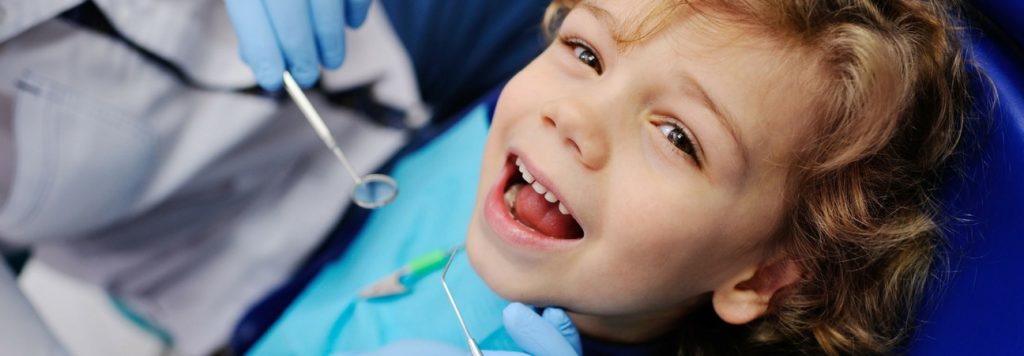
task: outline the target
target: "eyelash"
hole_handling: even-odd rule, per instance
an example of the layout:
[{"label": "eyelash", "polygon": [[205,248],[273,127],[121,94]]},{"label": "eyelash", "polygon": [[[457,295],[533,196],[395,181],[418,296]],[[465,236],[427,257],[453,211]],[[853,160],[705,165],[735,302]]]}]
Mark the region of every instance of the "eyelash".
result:
[{"label": "eyelash", "polygon": [[[577,60],[591,68],[599,75],[603,73],[603,65],[600,57],[595,50],[584,42],[584,41],[577,38],[562,38],[560,41],[566,46],[573,50],[573,53]],[[590,54],[585,56],[588,52]]]},{"label": "eyelash", "polygon": [[691,157],[699,167],[703,165],[699,157],[699,150],[695,140],[691,132],[677,124],[669,122],[657,123],[658,128],[665,137],[666,140],[673,150]]}]

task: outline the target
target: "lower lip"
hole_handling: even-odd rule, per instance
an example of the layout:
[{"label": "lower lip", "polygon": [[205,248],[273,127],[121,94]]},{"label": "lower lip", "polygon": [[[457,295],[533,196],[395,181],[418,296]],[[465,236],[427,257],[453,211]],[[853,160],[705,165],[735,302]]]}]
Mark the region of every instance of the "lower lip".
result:
[{"label": "lower lip", "polygon": [[507,183],[516,170],[512,160],[508,160],[500,172],[498,178],[491,188],[486,198],[483,209],[484,221],[501,239],[511,245],[529,250],[550,251],[569,249],[578,244],[583,239],[559,239],[544,235],[531,228],[524,225],[513,218],[504,200],[504,192]]}]

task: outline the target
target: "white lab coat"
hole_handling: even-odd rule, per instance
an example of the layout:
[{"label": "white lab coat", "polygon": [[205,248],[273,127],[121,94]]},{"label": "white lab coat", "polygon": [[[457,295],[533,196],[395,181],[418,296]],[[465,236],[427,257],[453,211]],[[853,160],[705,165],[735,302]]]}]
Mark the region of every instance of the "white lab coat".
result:
[{"label": "white lab coat", "polygon": [[[0,185],[9,180],[6,199],[0,187],[0,240],[8,244],[33,246],[35,257],[66,273],[101,286],[140,315],[171,334],[178,352],[202,355],[222,345],[246,309],[287,278],[334,225],[347,206],[352,181],[289,101],[229,91],[254,85],[254,78],[237,55],[237,43],[221,0],[94,0],[118,30],[132,41],[181,68],[185,74],[211,91],[191,88],[123,43],[53,17],[83,0],[0,0],[0,137],[0,150],[8,150],[8,159],[0,158]],[[348,55],[343,69],[325,74],[322,84],[329,89],[342,89],[372,83],[377,99],[411,113],[409,124],[420,124],[424,118],[410,63],[379,6],[374,6],[364,27],[348,34]],[[402,131],[377,126],[356,113],[327,105],[319,94],[312,98],[359,172],[370,173],[406,140]]]}]

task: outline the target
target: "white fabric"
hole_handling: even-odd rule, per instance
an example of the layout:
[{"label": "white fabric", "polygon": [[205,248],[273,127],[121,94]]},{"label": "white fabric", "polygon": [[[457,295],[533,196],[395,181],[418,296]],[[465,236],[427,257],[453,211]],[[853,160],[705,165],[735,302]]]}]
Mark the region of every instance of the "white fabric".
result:
[{"label": "white fabric", "polygon": [[48,332],[43,322],[35,313],[31,305],[21,293],[15,280],[1,257],[0,260],[0,313],[3,317],[0,323],[0,343],[4,354],[17,355],[67,355],[67,353],[52,334]]},{"label": "white fabric", "polygon": [[[35,256],[68,274],[97,284],[173,336],[177,350],[185,354],[204,354],[223,344],[239,317],[249,306],[287,278],[332,227],[347,205],[352,182],[289,101],[225,91],[200,90],[186,87],[174,77],[118,41],[50,17],[76,4],[68,1],[2,0],[5,20],[0,26],[0,81],[0,97],[13,98],[14,167],[0,167],[14,175],[7,202],[0,202],[0,236],[9,243],[34,246]],[[229,89],[253,86],[256,81],[238,57],[236,43],[221,0],[94,0],[120,31],[140,45],[181,67],[188,76],[206,86]],[[372,83],[377,97],[391,105],[416,112],[421,107],[410,64],[380,7],[375,5],[362,29],[349,32],[348,57],[342,70],[325,74],[325,87],[340,89]],[[318,94],[312,98],[358,171],[368,173],[392,154],[406,139],[401,131],[378,127],[353,112],[328,106]],[[409,122],[422,122],[422,114]]]},{"label": "white fabric", "polygon": [[30,1],[20,0],[0,0],[0,42],[5,41],[17,35],[42,21],[53,17],[65,10],[83,2],[83,0],[34,0]]}]

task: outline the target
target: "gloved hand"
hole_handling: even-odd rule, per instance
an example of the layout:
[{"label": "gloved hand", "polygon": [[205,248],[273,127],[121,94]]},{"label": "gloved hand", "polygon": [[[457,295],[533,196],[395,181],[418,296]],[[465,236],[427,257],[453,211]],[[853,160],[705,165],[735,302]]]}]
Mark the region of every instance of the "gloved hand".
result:
[{"label": "gloved hand", "polygon": [[[557,308],[546,308],[542,315],[536,314],[531,308],[519,303],[513,303],[504,309],[503,316],[504,325],[512,338],[526,353],[503,351],[483,351],[486,356],[520,356],[527,355],[558,356],[581,355],[580,335],[565,312]],[[455,346],[432,341],[412,340],[405,340],[390,344],[384,348],[359,355],[366,356],[428,355],[449,356],[466,356],[468,352],[465,345]],[[331,356],[354,355],[346,353],[339,353]]]},{"label": "gloved hand", "polygon": [[340,68],[345,56],[345,25],[355,28],[361,26],[367,15],[372,0],[225,0],[229,16],[239,39],[241,57],[251,68],[260,86],[268,90],[278,90],[283,83],[282,75],[286,68],[301,86],[308,87],[317,82],[321,66],[332,69]]},{"label": "gloved hand", "polygon": [[536,314],[532,308],[520,303],[512,303],[503,310],[503,322],[506,329],[515,342],[526,352],[533,355],[582,355],[580,335],[565,311],[559,308],[548,308],[543,311],[543,315]]}]

